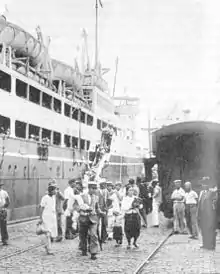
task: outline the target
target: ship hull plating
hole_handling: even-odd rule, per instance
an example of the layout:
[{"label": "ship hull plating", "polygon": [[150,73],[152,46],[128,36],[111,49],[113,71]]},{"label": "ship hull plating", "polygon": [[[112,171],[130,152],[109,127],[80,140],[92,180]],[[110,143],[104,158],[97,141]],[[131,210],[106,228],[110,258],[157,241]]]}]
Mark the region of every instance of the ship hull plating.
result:
[{"label": "ship hull plating", "polygon": [[[0,137],[0,147],[5,147],[6,154],[3,157],[0,152],[0,158],[3,158],[3,163],[1,173],[1,179],[4,183],[4,189],[8,191],[11,202],[9,210],[9,220],[16,220],[36,216],[39,214],[39,205],[41,197],[44,195],[47,189],[48,182],[51,178],[55,178],[62,192],[67,187],[69,178],[81,176],[87,168],[88,158],[88,152],[53,146],[48,147],[48,160],[40,160],[39,149],[39,145],[35,142],[24,140],[10,138],[3,143],[2,139]],[[141,174],[143,167],[143,158],[124,157],[116,155],[112,155],[109,162],[102,171],[102,176],[106,177],[108,180],[115,181],[120,180],[125,184],[129,177],[135,177]]]}]

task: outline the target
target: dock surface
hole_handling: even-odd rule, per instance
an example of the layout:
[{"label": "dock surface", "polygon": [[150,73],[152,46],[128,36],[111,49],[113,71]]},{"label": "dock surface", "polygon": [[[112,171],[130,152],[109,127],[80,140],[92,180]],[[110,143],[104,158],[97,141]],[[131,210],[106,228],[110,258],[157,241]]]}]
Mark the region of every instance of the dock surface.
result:
[{"label": "dock surface", "polygon": [[[109,241],[103,245],[103,251],[99,253],[97,261],[92,261],[89,256],[82,257],[78,248],[78,237],[72,240],[65,240],[59,243],[53,243],[53,248],[54,256],[49,256],[45,254],[44,246],[40,246],[43,236],[37,236],[35,233],[36,225],[36,221],[9,226],[10,241],[8,246],[0,246],[0,273],[74,273],[99,274],[110,273],[133,274],[141,263],[149,256],[170,231],[166,227],[165,220],[162,218],[160,228],[149,227],[141,229],[141,235],[138,241],[139,249],[126,250],[127,243],[124,237],[122,246],[117,248],[114,241]],[[179,273],[212,274],[210,273],[220,274],[220,234],[218,234],[216,251],[211,251],[200,249],[201,240],[191,240],[188,235],[177,235],[171,236],[158,252],[144,267],[140,273],[153,273],[158,274]],[[18,253],[6,259],[2,256],[13,254],[14,252]],[[30,248],[27,252],[25,250]]]}]

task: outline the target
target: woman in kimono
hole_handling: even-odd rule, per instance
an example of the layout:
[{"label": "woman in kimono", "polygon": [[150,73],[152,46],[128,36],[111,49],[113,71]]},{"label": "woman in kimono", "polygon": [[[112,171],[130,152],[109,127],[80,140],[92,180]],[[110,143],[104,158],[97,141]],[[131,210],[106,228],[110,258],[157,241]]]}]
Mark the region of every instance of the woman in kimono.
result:
[{"label": "woman in kimono", "polygon": [[57,227],[56,206],[56,199],[55,195],[57,186],[54,184],[49,183],[48,189],[48,193],[44,196],[42,198],[40,206],[41,210],[40,215],[40,224],[42,224],[42,227],[45,232],[46,238],[45,248],[48,255],[54,255],[51,251],[51,238],[56,238],[57,236]]},{"label": "woman in kimono", "polygon": [[136,241],[140,235],[141,224],[141,220],[139,212],[139,208],[142,208],[143,206],[140,202],[140,198],[135,197],[134,194],[134,189],[130,186],[127,191],[127,196],[123,198],[121,209],[124,216],[124,221],[125,219],[124,226],[124,230],[128,243],[127,249],[131,249],[131,239],[134,238],[133,242],[134,248],[138,248]]}]

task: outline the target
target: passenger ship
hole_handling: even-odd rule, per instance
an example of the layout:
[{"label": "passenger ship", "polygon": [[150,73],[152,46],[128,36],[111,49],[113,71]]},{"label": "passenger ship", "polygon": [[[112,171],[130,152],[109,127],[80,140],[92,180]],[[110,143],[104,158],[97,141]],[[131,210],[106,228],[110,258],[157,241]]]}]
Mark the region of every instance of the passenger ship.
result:
[{"label": "passenger ship", "polygon": [[0,165],[1,177],[10,196],[11,202],[9,213],[9,220],[28,218],[38,215],[38,206],[40,199],[45,193],[49,178],[55,178],[62,191],[66,187],[69,178],[82,176],[94,159],[95,146],[101,142],[103,128],[110,128],[114,131],[110,150],[104,164],[100,168],[101,175],[113,181],[120,180],[125,183],[129,177],[137,177],[144,169],[142,149],[137,146],[135,135],[136,130],[134,117],[138,114],[139,99],[127,97],[113,97],[109,94],[107,84],[100,73],[92,69],[87,69],[84,74],[79,72],[77,64],[73,67],[56,60],[49,58],[48,47],[44,44],[40,28],[38,28],[36,38],[18,26],[8,22],[4,14],[0,18],[0,128],[1,132],[0,143]]}]

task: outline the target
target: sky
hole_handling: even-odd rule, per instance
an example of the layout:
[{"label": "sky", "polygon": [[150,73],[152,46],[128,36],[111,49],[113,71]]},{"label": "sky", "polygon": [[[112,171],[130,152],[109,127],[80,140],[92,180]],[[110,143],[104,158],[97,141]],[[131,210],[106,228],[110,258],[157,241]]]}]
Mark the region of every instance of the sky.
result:
[{"label": "sky", "polygon": [[[137,96],[141,98],[141,114],[138,121],[145,126],[149,108],[152,120],[163,118],[176,109],[181,112],[182,109],[190,109],[194,118],[200,118],[209,117],[214,119],[220,117],[220,107],[215,106],[220,99],[220,0],[102,0],[103,9],[99,9],[99,57],[103,67],[112,69],[106,77],[112,93],[116,57],[119,56],[118,74],[116,88],[116,95],[123,95],[125,90],[130,96]],[[36,25],[40,25],[44,35],[50,35],[51,41],[50,53],[54,58],[62,60],[69,64],[73,64],[77,53],[76,49],[81,40],[80,35],[83,27],[88,31],[89,51],[92,61],[94,61],[95,35],[95,0],[66,0],[62,1],[42,0],[4,0],[8,6],[10,18],[24,28],[33,33]]]}]

